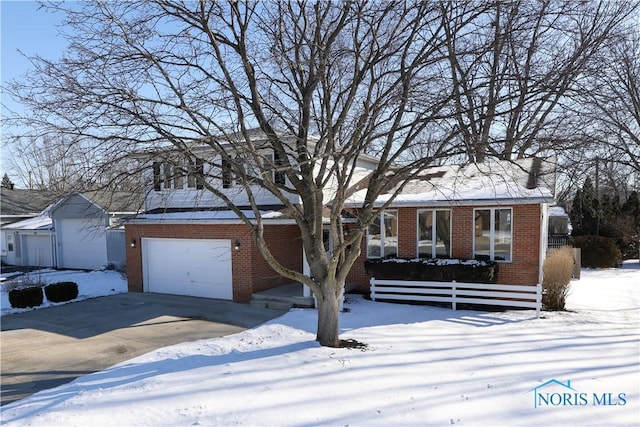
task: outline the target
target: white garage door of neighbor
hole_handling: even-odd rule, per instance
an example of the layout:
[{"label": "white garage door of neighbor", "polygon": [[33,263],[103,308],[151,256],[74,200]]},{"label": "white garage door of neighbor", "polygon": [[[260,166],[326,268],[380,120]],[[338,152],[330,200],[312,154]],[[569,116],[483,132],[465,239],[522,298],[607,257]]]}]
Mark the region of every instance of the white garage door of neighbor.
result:
[{"label": "white garage door of neighbor", "polygon": [[233,297],[232,278],[231,240],[193,239],[180,239],[142,238],[143,272],[145,291],[163,293],[232,300]]},{"label": "white garage door of neighbor", "polygon": [[51,243],[51,237],[47,235],[25,235],[25,243],[27,255],[26,265],[30,266],[47,267],[53,267],[53,255]]},{"label": "white garage door of neighbor", "polygon": [[78,219],[61,219],[56,225],[58,231],[60,250],[60,268],[66,268],[89,269],[98,269],[104,266],[107,262],[106,235],[105,226],[100,220]]}]

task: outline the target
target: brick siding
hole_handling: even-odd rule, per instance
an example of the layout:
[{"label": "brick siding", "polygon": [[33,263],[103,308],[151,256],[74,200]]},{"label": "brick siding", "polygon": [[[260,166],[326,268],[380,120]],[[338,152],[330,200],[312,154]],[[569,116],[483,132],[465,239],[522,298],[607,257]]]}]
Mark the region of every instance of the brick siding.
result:
[{"label": "brick siding", "polygon": [[[499,262],[497,282],[501,284],[526,285],[533,285],[538,283],[539,276],[540,236],[541,206],[537,204],[521,204],[523,205],[501,206],[499,208],[512,208],[513,212],[512,221],[512,262]],[[452,207],[452,219],[451,252],[453,258],[471,259],[473,256],[474,206],[469,206]],[[398,208],[398,256],[404,258],[412,258],[417,256],[417,212],[419,208],[411,207]],[[366,242],[362,241],[363,250],[346,281],[355,285],[357,290],[363,292],[368,292],[370,276],[364,271],[364,263],[366,259]],[[490,208],[495,206],[487,205],[480,208]]]},{"label": "brick siding", "polygon": [[[127,247],[127,262],[128,290],[134,292],[143,292],[142,245],[142,238],[214,239],[230,239],[233,245],[238,240],[240,244],[240,249],[232,253],[233,301],[238,302],[249,302],[253,293],[289,282],[280,276],[272,270],[260,254],[254,243],[249,228],[240,224],[223,225],[207,224],[127,224],[125,228],[125,238],[127,243],[134,239],[138,242],[135,248]],[[265,239],[275,258],[288,268],[298,271],[302,271],[302,246],[299,238],[300,234],[297,225],[266,225],[265,230]]]}]

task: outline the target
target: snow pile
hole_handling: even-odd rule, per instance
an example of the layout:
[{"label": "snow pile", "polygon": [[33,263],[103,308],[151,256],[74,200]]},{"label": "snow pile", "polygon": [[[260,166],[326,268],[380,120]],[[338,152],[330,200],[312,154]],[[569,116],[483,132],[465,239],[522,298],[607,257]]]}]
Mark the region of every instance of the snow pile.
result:
[{"label": "snow pile", "polygon": [[[604,425],[640,425],[639,363],[640,266],[636,263],[620,270],[583,271],[582,280],[573,282],[567,312],[551,312],[536,320],[533,310],[500,312],[460,311],[424,306],[376,303],[351,296],[341,317],[342,338],[367,343],[367,350],[322,348],[314,341],[315,311],[298,309],[257,328],[222,338],[198,341],[164,348],[2,407],[2,421],[8,425],[56,426],[87,425],[137,426],[240,425],[306,426],[311,425],[407,425],[440,426],[460,424],[477,426]],[[553,403],[564,394],[568,396],[563,404]],[[547,404],[536,395],[546,393]]]}]

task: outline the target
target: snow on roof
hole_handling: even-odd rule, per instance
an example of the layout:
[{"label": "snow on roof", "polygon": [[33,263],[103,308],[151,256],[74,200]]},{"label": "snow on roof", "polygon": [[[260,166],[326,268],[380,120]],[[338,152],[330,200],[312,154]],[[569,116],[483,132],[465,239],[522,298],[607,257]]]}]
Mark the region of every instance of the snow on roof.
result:
[{"label": "snow on roof", "polygon": [[[498,161],[475,164],[442,166],[427,168],[419,172],[416,178],[410,180],[392,202],[392,206],[406,206],[461,203],[474,203],[525,200],[531,200],[549,202],[553,200],[555,183],[554,176],[555,162],[537,162],[532,159],[525,159],[514,162]],[[355,192],[347,201],[347,205],[356,206],[363,204],[367,189],[365,188]],[[376,199],[376,205],[381,205],[387,202],[392,195],[398,188],[398,184]]]},{"label": "snow on roof", "polygon": [[3,227],[3,229],[20,230],[53,230],[52,220],[49,216],[48,210],[47,210],[38,216],[21,221],[9,224]]},{"label": "snow on roof", "polygon": [[[147,214],[139,214],[132,219],[132,222],[139,220],[170,221],[176,220],[201,221],[212,221],[235,220],[240,220],[239,216],[234,212],[230,210],[217,210],[213,211],[196,211],[174,212],[170,212]],[[259,211],[261,219],[284,219],[284,213],[277,211]],[[242,213],[250,219],[255,219],[255,213],[251,210],[243,210]]]},{"label": "snow on roof", "polygon": [[554,217],[568,217],[568,215],[563,207],[559,206],[553,206],[549,208],[549,216]]}]

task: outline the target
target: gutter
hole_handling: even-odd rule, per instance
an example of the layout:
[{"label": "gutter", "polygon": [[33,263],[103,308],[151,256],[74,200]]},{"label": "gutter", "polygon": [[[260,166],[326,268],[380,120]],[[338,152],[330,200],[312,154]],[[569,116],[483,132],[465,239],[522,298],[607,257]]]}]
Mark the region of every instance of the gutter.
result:
[{"label": "gutter", "polygon": [[[156,219],[137,218],[125,221],[125,225],[128,224],[191,224],[218,225],[247,225],[244,221],[240,219],[186,219],[168,218],[164,219],[160,218]],[[261,219],[265,224],[276,225],[287,225],[296,224],[295,220],[291,219],[268,219]],[[253,218],[251,221],[255,221]]]},{"label": "gutter", "polygon": [[[521,204],[538,204],[551,203],[555,200],[552,196],[547,197],[527,198],[493,199],[478,199],[456,200],[433,200],[429,201],[399,200],[394,200],[387,208],[402,207],[439,207],[462,206],[485,206],[490,205],[507,206]],[[345,203],[345,208],[358,208],[362,207],[362,203]],[[385,203],[383,202],[375,202],[373,207],[381,208]]]}]

